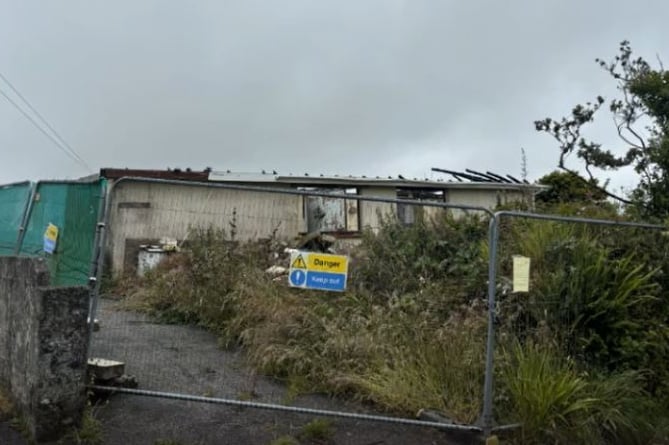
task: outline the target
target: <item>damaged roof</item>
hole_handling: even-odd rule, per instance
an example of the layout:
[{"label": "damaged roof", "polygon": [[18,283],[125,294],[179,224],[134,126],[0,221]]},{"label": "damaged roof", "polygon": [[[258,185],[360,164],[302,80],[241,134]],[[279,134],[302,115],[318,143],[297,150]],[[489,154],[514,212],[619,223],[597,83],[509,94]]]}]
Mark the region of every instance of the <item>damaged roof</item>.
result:
[{"label": "damaged roof", "polygon": [[[339,175],[311,175],[307,174],[299,175],[279,175],[276,170],[256,172],[215,171],[209,168],[200,171],[188,169],[169,169],[165,170],[104,168],[99,171],[101,177],[113,180],[125,177],[133,177],[188,181],[195,182],[227,182],[239,184],[278,184],[308,187],[386,187],[442,190],[447,189],[516,190],[522,190],[537,192],[548,187],[519,181],[509,176],[514,180],[495,181],[491,178],[486,180],[474,180],[469,178],[475,176],[455,172],[457,181],[438,179],[429,179],[407,178],[401,175],[394,177]],[[439,169],[432,169],[436,171],[447,172]],[[462,178],[469,179],[464,182]]]},{"label": "damaged roof", "polygon": [[323,175],[312,176],[307,174],[303,176],[291,175],[279,175],[274,171],[270,173],[246,173],[213,171],[209,173],[208,181],[242,183],[278,183],[309,187],[324,186],[348,186],[352,187],[365,186],[373,186],[403,188],[456,189],[494,189],[522,190],[540,191],[546,187],[542,185],[516,182],[456,182],[440,180],[420,179],[411,179],[401,176],[395,177],[382,177]]}]

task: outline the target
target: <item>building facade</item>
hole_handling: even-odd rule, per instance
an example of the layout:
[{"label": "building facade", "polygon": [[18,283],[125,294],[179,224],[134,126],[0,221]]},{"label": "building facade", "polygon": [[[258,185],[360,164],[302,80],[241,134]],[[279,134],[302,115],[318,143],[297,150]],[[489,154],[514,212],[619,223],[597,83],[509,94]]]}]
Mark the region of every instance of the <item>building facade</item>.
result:
[{"label": "building facade", "polygon": [[[211,226],[234,232],[237,239],[244,240],[274,237],[293,240],[311,232],[330,233],[343,240],[358,240],[364,229],[378,229],[384,217],[394,217],[406,224],[414,223],[418,210],[416,205],[365,201],[363,197],[375,197],[409,199],[475,206],[491,209],[516,202],[532,204],[534,195],[542,187],[528,184],[459,182],[351,177],[280,176],[275,174],[242,174],[213,172],[188,172],[192,177],[171,178],[169,174],[144,174],[140,171],[127,171],[137,178],[126,177],[124,170],[105,170],[101,172],[110,182],[108,226],[108,250],[114,275],[132,271],[136,265],[139,245],[159,243],[161,239],[173,239],[180,243],[184,242],[193,228]],[[280,192],[292,190],[311,191],[336,195],[335,197],[305,196]],[[436,207],[426,207],[420,211],[429,216],[444,210]],[[207,173],[205,182],[202,173]],[[250,190],[259,187],[264,190]]]}]

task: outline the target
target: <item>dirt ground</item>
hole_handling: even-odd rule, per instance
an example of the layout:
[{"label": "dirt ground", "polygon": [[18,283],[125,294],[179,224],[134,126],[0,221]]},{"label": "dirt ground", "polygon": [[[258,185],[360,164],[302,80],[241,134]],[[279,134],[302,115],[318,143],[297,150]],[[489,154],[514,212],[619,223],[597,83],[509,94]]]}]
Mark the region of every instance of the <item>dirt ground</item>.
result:
[{"label": "dirt ground", "polygon": [[[480,442],[469,436],[432,428],[338,418],[328,418],[331,433],[319,439],[304,438],[304,426],[317,419],[311,415],[211,404],[123,394],[116,394],[94,407],[93,414],[102,424],[104,445],[150,445],[269,444],[285,436],[294,437],[299,444],[356,445],[402,445],[406,444],[461,445]],[[135,376],[141,389],[280,404],[339,411],[377,414],[362,405],[318,395],[291,396],[285,385],[271,378],[257,375],[245,364],[242,352],[221,349],[213,335],[196,327],[159,324],[143,315],[118,309],[113,300],[102,300],[98,313],[101,329],[95,334],[92,346],[92,356],[126,362],[126,374]],[[0,425],[0,444],[24,445],[6,426]]]}]

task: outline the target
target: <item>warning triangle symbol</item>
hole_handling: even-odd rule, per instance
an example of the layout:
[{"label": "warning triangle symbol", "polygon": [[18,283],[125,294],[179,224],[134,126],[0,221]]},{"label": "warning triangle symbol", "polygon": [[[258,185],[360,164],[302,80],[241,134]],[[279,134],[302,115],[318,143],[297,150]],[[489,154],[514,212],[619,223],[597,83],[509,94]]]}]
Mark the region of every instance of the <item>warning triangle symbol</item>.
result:
[{"label": "warning triangle symbol", "polygon": [[307,267],[306,263],[304,260],[302,255],[300,253],[291,264],[291,268],[300,269],[306,269]]}]

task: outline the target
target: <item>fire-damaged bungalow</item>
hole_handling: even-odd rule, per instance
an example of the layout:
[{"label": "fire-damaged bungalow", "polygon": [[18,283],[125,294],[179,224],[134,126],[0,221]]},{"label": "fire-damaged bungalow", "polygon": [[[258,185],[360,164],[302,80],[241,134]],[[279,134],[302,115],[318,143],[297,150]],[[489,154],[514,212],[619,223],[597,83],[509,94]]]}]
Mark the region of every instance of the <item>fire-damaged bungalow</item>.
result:
[{"label": "fire-damaged bungalow", "polygon": [[[492,209],[500,205],[523,202],[531,206],[535,195],[543,187],[519,181],[475,180],[476,176],[458,176],[455,181],[343,176],[280,175],[275,172],[254,174],[210,171],[101,169],[100,175],[109,181],[108,249],[114,275],[136,268],[139,246],[156,243],[165,238],[183,242],[192,228],[213,226],[228,229],[234,220],[236,235],[240,240],[266,238],[273,234],[283,239],[293,239],[315,231],[332,234],[342,240],[354,240],[359,238],[363,230],[378,228],[383,217],[390,215],[405,224],[412,224],[417,216],[416,206],[405,204],[373,202],[358,199],[364,197],[404,198],[476,206]],[[215,184],[229,184],[285,190],[306,190],[336,194],[342,198],[297,195],[216,187]],[[436,207],[425,212],[437,212]]]}]

